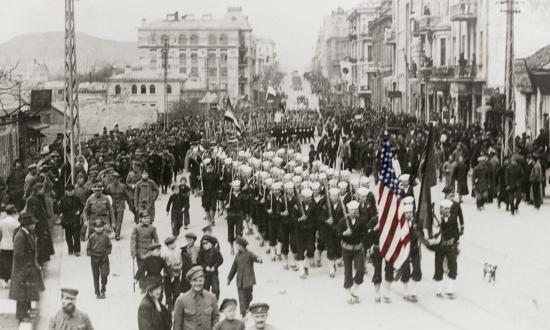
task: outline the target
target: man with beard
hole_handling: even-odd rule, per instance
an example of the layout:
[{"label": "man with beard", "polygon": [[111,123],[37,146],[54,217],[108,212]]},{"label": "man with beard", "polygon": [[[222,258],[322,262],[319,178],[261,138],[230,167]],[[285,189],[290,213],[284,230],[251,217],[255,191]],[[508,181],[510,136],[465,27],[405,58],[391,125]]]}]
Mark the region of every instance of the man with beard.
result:
[{"label": "man with beard", "polygon": [[61,299],[62,307],[49,321],[48,330],[71,330],[75,329],[84,330],[92,330],[94,329],[87,314],[77,309],[76,308],[75,304],[79,290],[68,288],[61,288]]}]

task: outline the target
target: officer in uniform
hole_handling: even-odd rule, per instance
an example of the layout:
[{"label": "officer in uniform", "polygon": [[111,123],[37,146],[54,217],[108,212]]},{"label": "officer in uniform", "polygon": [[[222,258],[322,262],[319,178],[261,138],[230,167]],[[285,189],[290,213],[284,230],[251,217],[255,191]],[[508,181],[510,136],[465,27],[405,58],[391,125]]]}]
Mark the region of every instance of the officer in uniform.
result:
[{"label": "officer in uniform", "polygon": [[89,231],[87,236],[91,235],[90,234],[90,226],[98,220],[102,222],[107,232],[110,230],[111,226],[115,221],[113,207],[108,197],[103,194],[103,184],[99,181],[94,183],[92,189],[93,193],[88,199],[84,208],[83,214],[85,223],[90,224],[88,225]]},{"label": "officer in uniform", "polygon": [[219,183],[218,176],[214,171],[214,167],[211,158],[207,158],[203,161],[206,166],[206,173],[204,173],[202,178],[203,188],[203,194],[202,198],[204,207],[208,221],[213,225],[215,225],[215,217],[217,198],[217,194]]},{"label": "officer in uniform", "polygon": [[237,237],[242,237],[243,228],[244,206],[244,202],[242,194],[240,192],[241,186],[241,182],[238,180],[234,180],[231,185],[231,191],[226,202],[227,216],[228,237],[228,241],[231,246],[231,254],[234,254],[234,248],[233,243]]},{"label": "officer in uniform", "polygon": [[451,208],[454,203],[450,200],[446,199],[440,202],[440,216],[441,222],[438,229],[436,224],[433,238],[428,239],[428,244],[435,247],[435,270],[433,279],[437,282],[436,296],[442,298],[443,296],[443,286],[444,264],[446,260],[448,271],[447,275],[448,279],[447,287],[445,292],[448,298],[454,299],[455,295],[454,290],[454,285],[457,275],[457,260],[459,252],[459,241],[462,231],[461,226],[456,213],[451,213]]},{"label": "officer in uniform", "polygon": [[121,229],[125,208],[125,201],[129,200],[128,193],[126,185],[120,182],[121,178],[119,173],[115,172],[112,176],[113,178],[113,182],[107,186],[106,193],[111,196],[112,200],[113,207],[115,219],[115,238],[117,241],[120,240]]}]

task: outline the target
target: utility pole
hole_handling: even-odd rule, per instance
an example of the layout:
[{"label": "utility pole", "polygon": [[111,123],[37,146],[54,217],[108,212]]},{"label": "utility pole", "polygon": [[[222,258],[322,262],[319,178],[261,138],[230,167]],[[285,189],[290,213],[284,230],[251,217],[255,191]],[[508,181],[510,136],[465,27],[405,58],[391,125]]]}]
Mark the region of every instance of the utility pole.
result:
[{"label": "utility pole", "polygon": [[[76,58],[75,26],[74,11],[74,0],[65,0],[65,64],[64,113],[64,157],[65,163],[69,162],[71,169],[70,177],[65,179],[67,180],[70,178],[70,182],[74,184],[75,180],[75,175],[74,170],[77,151],[81,152],[80,137],[79,110],[78,103],[78,82]],[[70,146],[70,153],[67,152],[67,146]],[[69,117],[67,122],[67,116]]]},{"label": "utility pole", "polygon": [[162,53],[162,57],[164,73],[164,101],[164,130],[166,131],[168,127],[168,95],[167,91],[168,81],[168,68],[169,62],[168,64],[169,52],[169,40],[165,40],[163,46]]},{"label": "utility pole", "polygon": [[[505,66],[505,94],[506,100],[505,109],[506,111],[502,118],[503,131],[504,135],[503,139],[502,158],[512,155],[515,148],[514,144],[515,138],[515,117],[516,113],[515,108],[515,97],[514,60],[514,15],[520,12],[515,6],[519,3],[515,0],[503,0],[499,2],[507,7],[502,11],[506,13],[506,43]],[[511,113],[510,117],[506,114]]]}]

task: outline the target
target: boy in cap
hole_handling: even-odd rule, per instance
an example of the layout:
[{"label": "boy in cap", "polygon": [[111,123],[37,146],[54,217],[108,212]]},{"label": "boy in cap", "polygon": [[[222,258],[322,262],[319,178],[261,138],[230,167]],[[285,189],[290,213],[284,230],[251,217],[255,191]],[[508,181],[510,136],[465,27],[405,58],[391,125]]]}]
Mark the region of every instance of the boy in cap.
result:
[{"label": "boy in cap", "polygon": [[139,266],[134,278],[143,282],[151,278],[161,281],[161,273],[167,274],[167,266],[165,260],[160,256],[161,248],[161,244],[155,243],[147,249],[147,256],[144,260]]},{"label": "boy in cap", "polygon": [[199,249],[195,244],[197,237],[193,232],[189,232],[185,234],[185,238],[187,243],[184,247],[181,248],[182,270],[182,277],[180,285],[180,292],[187,292],[190,288],[190,283],[186,279],[185,275],[193,266],[197,264],[197,260]]},{"label": "boy in cap", "polygon": [[218,273],[218,269],[223,263],[223,258],[219,250],[217,250],[214,246],[216,242],[215,238],[206,234],[201,240],[201,244],[197,259],[197,264],[201,265],[205,274],[205,279],[204,288],[209,291],[215,294],[217,299],[219,298],[220,291]]},{"label": "boy in cap", "polygon": [[67,246],[69,255],[76,254],[74,255],[79,256],[81,251],[80,241],[81,215],[84,207],[80,199],[74,195],[74,186],[70,184],[65,187],[65,196],[59,201],[59,211],[62,219],[61,224],[64,229]]},{"label": "boy in cap", "polygon": [[[186,199],[181,191],[179,186],[174,184],[172,187],[172,192],[167,203],[166,209],[167,215],[171,215],[171,221],[172,235],[176,237],[179,236],[181,227],[183,223],[184,208],[189,207],[189,203],[188,198]],[[187,229],[187,223],[183,229]]]},{"label": "boy in cap", "polygon": [[256,283],[254,268],[254,262],[262,263],[262,259],[247,249],[248,242],[243,237],[238,237],[236,241],[238,249],[237,253],[230,271],[228,277],[227,285],[229,286],[233,278],[237,276],[236,282],[238,293],[241,314],[244,319],[248,308],[252,300],[253,287]]},{"label": "boy in cap", "polygon": [[[93,276],[95,293],[97,299],[104,299],[106,290],[107,280],[110,270],[110,266],[108,256],[111,252],[112,248],[111,242],[109,236],[104,231],[104,223],[99,219],[94,222],[94,228],[95,232],[89,237],[87,245],[87,255],[91,257],[91,265]],[[100,290],[99,279],[101,276],[101,288]]]},{"label": "boy in cap", "polygon": [[75,329],[88,330],[93,330],[93,327],[87,314],[82,312],[76,308],[75,304],[79,291],[75,289],[67,288],[61,288],[61,298],[62,308],[49,320],[48,329],[55,330]]},{"label": "boy in cap", "polygon": [[175,300],[179,295],[180,279],[180,275],[182,267],[182,261],[180,252],[176,248],[176,237],[170,235],[164,242],[166,247],[167,248],[161,251],[161,255],[165,262],[167,267],[165,274],[164,285],[166,296],[166,302],[170,310],[172,310]]},{"label": "boy in cap", "polygon": [[[131,237],[130,243],[131,253],[132,258],[135,258],[139,269],[143,261],[147,256],[147,251],[153,244],[157,244],[159,241],[157,233],[156,227],[150,224],[150,218],[146,212],[142,212],[141,217],[140,223],[135,226],[132,232]],[[140,289],[144,290],[145,288],[144,282],[141,278],[139,282]]]},{"label": "boy in cap", "polygon": [[222,301],[220,306],[220,310],[224,315],[224,319],[215,325],[213,329],[216,330],[245,330],[245,323],[241,320],[235,319],[235,313],[237,305],[237,301],[231,298],[227,298]]}]

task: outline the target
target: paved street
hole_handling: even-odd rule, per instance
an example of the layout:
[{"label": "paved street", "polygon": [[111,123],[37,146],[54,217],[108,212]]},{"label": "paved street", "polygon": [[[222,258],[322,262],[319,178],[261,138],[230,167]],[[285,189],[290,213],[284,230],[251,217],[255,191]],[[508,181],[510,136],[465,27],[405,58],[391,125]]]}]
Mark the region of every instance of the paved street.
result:
[{"label": "paved street", "polygon": [[287,74],[281,83],[281,87],[283,91],[288,97],[287,104],[287,108],[292,110],[305,108],[305,105],[303,104],[298,105],[297,98],[301,96],[305,96],[308,101],[308,108],[316,110],[318,109],[318,98],[312,92],[310,84],[305,78],[304,80],[302,73],[299,73],[302,83],[302,90],[294,90],[292,83],[292,74]]},{"label": "paved street", "polygon": [[[330,280],[326,267],[313,269],[308,280],[301,280],[296,272],[283,270],[281,263],[273,263],[253,237],[248,237],[250,249],[265,259],[263,264],[256,264],[257,285],[254,289],[254,301],[267,301],[271,306],[269,321],[284,330],[313,329],[339,330],[344,318],[349,330],[364,329],[366,325],[382,329],[393,329],[405,325],[412,329],[425,329],[424,323],[431,329],[475,329],[483,325],[501,329],[550,329],[550,260],[544,255],[550,248],[547,234],[550,230],[550,200],[537,212],[532,206],[521,204],[519,216],[514,217],[493,205],[480,212],[476,210],[474,200],[468,196],[463,204],[465,220],[465,233],[462,239],[456,300],[435,298],[435,285],[432,280],[434,255],[429,251],[423,250],[423,280],[419,286],[419,303],[413,304],[402,299],[402,284],[393,285],[394,295],[392,304],[375,304],[373,299],[374,289],[371,281],[373,269],[371,264],[360,292],[362,301],[360,305],[348,306],[343,287],[343,268],[338,269],[336,278]],[[137,310],[142,294],[132,292],[132,263],[130,258],[129,239],[133,224],[127,214],[123,229],[123,239],[118,242],[113,240],[113,252],[110,257],[111,267],[106,300],[95,300],[89,257],[68,256],[65,246],[58,242],[56,258],[48,265],[47,291],[40,305],[42,317],[38,329],[44,329],[48,318],[59,306],[59,286],[77,287],[80,291],[78,307],[89,313],[96,329],[137,329]],[[233,259],[229,252],[225,222],[219,219],[214,231],[220,242],[225,261],[220,270],[221,297],[237,297],[235,285],[226,286],[226,278]],[[161,195],[157,203],[157,218],[155,222],[161,242],[170,234],[169,217],[163,212],[169,195]],[[189,230],[201,236],[200,230],[204,225],[202,209],[198,198],[191,198],[191,225]],[[488,284],[483,280],[482,271],[485,262],[498,265],[496,284]],[[433,189],[435,201],[439,200],[441,185]],[[184,245],[184,240],[181,234],[177,244]]]}]

